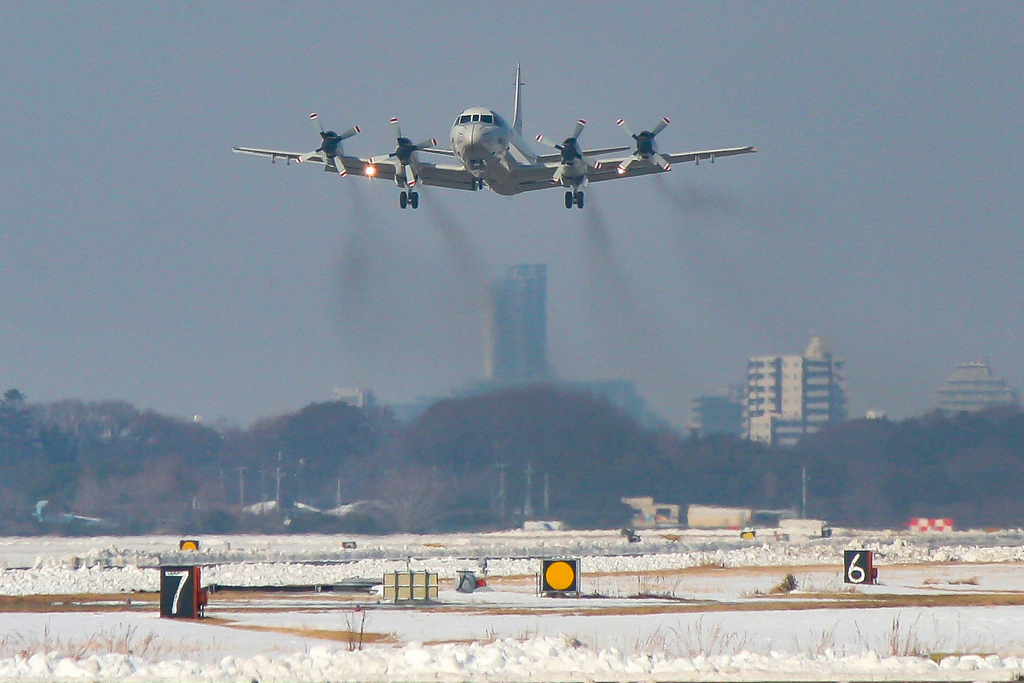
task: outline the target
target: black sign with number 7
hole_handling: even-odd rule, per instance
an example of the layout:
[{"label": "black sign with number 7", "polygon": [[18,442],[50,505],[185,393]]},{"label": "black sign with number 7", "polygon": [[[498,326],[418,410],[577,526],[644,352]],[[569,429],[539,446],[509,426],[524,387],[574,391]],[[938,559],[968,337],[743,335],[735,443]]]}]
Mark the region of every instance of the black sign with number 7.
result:
[{"label": "black sign with number 7", "polygon": [[171,618],[196,619],[201,618],[200,584],[200,568],[193,566],[183,567],[161,567],[160,594],[160,617]]}]

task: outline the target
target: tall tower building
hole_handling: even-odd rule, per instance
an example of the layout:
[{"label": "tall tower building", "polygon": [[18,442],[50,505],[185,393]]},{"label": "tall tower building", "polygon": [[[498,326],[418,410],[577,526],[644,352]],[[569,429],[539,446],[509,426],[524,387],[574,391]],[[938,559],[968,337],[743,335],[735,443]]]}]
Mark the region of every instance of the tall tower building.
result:
[{"label": "tall tower building", "polygon": [[772,445],[793,446],[804,436],[817,432],[826,422],[846,419],[846,384],[842,361],[835,358],[820,338],[814,337],[803,355],[753,357],[748,361],[746,403],[744,411],[744,433],[747,438]]},{"label": "tall tower building", "polygon": [[491,287],[491,314],[485,372],[488,379],[500,382],[519,382],[543,379],[548,377],[546,319],[546,264],[510,266],[505,277],[493,281]]},{"label": "tall tower building", "polygon": [[1014,405],[1018,403],[1017,393],[999,376],[994,373],[986,360],[977,360],[960,365],[946,380],[937,392],[939,409],[947,413],[974,412],[998,405]]},{"label": "tall tower building", "polygon": [[693,400],[689,427],[701,436],[708,436],[714,434],[725,434],[741,438],[744,432],[744,408],[746,399],[745,386],[736,384],[728,386],[717,393],[702,395]]}]

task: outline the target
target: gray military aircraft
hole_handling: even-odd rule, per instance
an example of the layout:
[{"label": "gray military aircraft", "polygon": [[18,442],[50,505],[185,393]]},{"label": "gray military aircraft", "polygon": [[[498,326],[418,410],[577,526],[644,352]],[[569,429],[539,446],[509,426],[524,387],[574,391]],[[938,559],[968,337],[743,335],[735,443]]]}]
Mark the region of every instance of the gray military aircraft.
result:
[{"label": "gray military aircraft", "polygon": [[[555,153],[535,154],[522,135],[521,87],[520,70],[517,66],[513,118],[511,125],[493,110],[477,107],[466,109],[455,119],[450,132],[450,149],[437,148],[437,139],[428,139],[416,144],[403,135],[397,117],[390,121],[396,138],[396,149],[389,154],[363,158],[345,155],[342,142],[361,131],[356,125],[341,133],[324,129],[315,113],[309,117],[318,126],[322,146],[311,152],[303,153],[234,146],[234,152],[290,161],[322,163],[325,171],[344,176],[350,174],[393,180],[400,189],[400,208],[419,208],[419,194],[416,188],[423,185],[475,191],[486,187],[499,195],[513,195],[528,191],[558,187],[565,188],[565,208],[584,207],[584,188],[589,183],[670,171],[673,163],[710,161],[720,157],[757,152],[752,146],[674,153],[659,153],[656,146],[656,137],[670,122],[665,117],[652,128],[635,134],[621,118],[617,123],[633,140],[632,154],[600,159],[596,157],[630,151],[628,145],[584,150],[578,143],[587,121],[580,119],[569,136],[560,142],[540,134],[535,141],[555,149]],[[455,163],[432,163],[419,159],[420,153],[454,157]]]}]

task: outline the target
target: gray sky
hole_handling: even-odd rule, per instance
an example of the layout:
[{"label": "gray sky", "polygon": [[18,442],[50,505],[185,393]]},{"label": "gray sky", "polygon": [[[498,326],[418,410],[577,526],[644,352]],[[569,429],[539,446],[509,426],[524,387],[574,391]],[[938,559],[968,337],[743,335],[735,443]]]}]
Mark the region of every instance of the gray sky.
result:
[{"label": "gray sky", "polygon": [[[4,3],[0,25],[0,273],[0,385],[22,389],[33,400],[119,398],[171,414],[247,422],[329,397],[333,386],[368,386],[387,402],[443,393],[480,376],[483,355],[478,284],[518,262],[548,263],[550,358],[560,376],[575,379],[633,378],[653,408],[676,423],[685,422],[693,396],[743,379],[748,355],[802,352],[812,334],[825,335],[847,365],[854,414],[873,408],[903,418],[931,408],[934,389],[959,362],[982,355],[1016,387],[1024,386],[1024,230],[1022,225],[1024,5],[1017,3],[405,3]],[[419,211],[399,210],[395,186],[232,154],[233,144],[308,151],[320,143],[306,116],[316,110],[329,128],[364,127],[346,151],[364,156],[393,150],[388,118],[398,115],[409,137],[446,139],[452,119],[466,106],[489,106],[511,117],[515,63],[523,65],[525,133],[565,136],[579,116],[588,119],[585,145],[623,144],[617,117],[640,129],[667,115],[673,122],[658,139],[666,152],[752,144],[759,154],[675,168],[668,175],[592,185],[585,210],[565,211],[559,190],[507,197],[424,188]]]}]

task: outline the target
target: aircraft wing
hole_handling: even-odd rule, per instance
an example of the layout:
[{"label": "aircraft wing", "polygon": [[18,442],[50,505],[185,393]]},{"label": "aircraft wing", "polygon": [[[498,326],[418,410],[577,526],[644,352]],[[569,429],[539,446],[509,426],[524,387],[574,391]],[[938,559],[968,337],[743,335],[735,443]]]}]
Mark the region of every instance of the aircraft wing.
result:
[{"label": "aircraft wing", "polygon": [[[419,178],[424,185],[466,190],[473,190],[473,176],[467,172],[462,164],[434,164],[427,162],[419,161]],[[369,159],[363,159],[346,156],[341,159],[345,170],[350,174],[382,179],[394,180],[397,170],[395,165],[387,161],[371,164]],[[374,171],[371,175],[366,172],[368,167],[372,167]]]},{"label": "aircraft wing", "polygon": [[462,164],[427,164],[421,162],[420,177],[424,185],[466,190],[472,190],[474,178],[465,168]]},{"label": "aircraft wing", "polygon": [[452,157],[456,157],[455,153],[451,149],[447,149],[434,147],[427,147],[419,150],[420,152],[447,156]]},{"label": "aircraft wing", "polygon": [[[560,184],[553,183],[552,178],[560,160],[560,155],[538,155],[536,164],[519,166],[512,171],[522,192],[552,188],[563,188]],[[587,170],[587,177],[590,182],[596,182],[665,172],[661,167],[647,160],[635,160],[623,175],[617,172],[618,165],[630,156],[600,159],[600,168]],[[757,148],[749,147],[728,148],[680,153],[661,153],[671,163],[698,162],[702,160],[712,160],[716,158],[757,152]],[[615,151],[624,151],[621,147],[602,150],[590,150],[584,153],[590,155]]]},{"label": "aircraft wing", "polygon": [[[455,189],[472,190],[472,177],[464,168],[463,164],[433,164],[420,161],[420,178],[425,185],[444,187]],[[344,170],[350,174],[394,181],[396,168],[392,163],[384,162],[371,164],[369,159],[346,156],[339,157]],[[333,166],[327,166],[328,160],[320,153],[301,153],[285,151],[243,147],[234,147],[233,152],[271,158],[272,163],[279,159],[285,159],[287,163],[304,161],[321,164],[333,172]],[[371,176],[365,172],[371,165],[375,171]]]},{"label": "aircraft wing", "polygon": [[710,160],[713,162],[715,158],[751,153],[757,153],[757,147],[749,146],[745,147],[730,148],[672,154],[661,154],[671,163],[683,163],[692,161],[697,162],[700,160]]},{"label": "aircraft wing", "polygon": [[[617,146],[613,147],[601,148],[586,150],[582,151],[582,155],[591,157],[605,154],[626,151],[631,148],[627,146]],[[535,159],[537,163],[544,163],[560,161],[561,157],[560,153],[556,152],[537,155]]]},{"label": "aircraft wing", "polygon": [[[593,182],[645,175],[664,172],[662,168],[650,161],[641,159],[635,160],[623,174],[618,173],[617,167],[623,161],[631,157],[627,156],[618,158],[600,159],[600,169],[593,169],[587,173],[589,180]],[[664,158],[673,164],[691,162],[698,163],[702,160],[709,160],[713,162],[716,158],[757,152],[757,148],[750,146],[742,147],[717,149],[679,153],[660,153]]]},{"label": "aircraft wing", "polygon": [[[299,161],[301,157],[305,157],[307,153],[300,153],[276,150],[270,150],[235,146],[232,150],[237,153],[248,154],[257,156],[270,157],[272,164],[278,159],[284,159],[289,163],[292,161]],[[325,163],[324,157],[314,152],[313,155],[309,160],[321,163]]]}]

